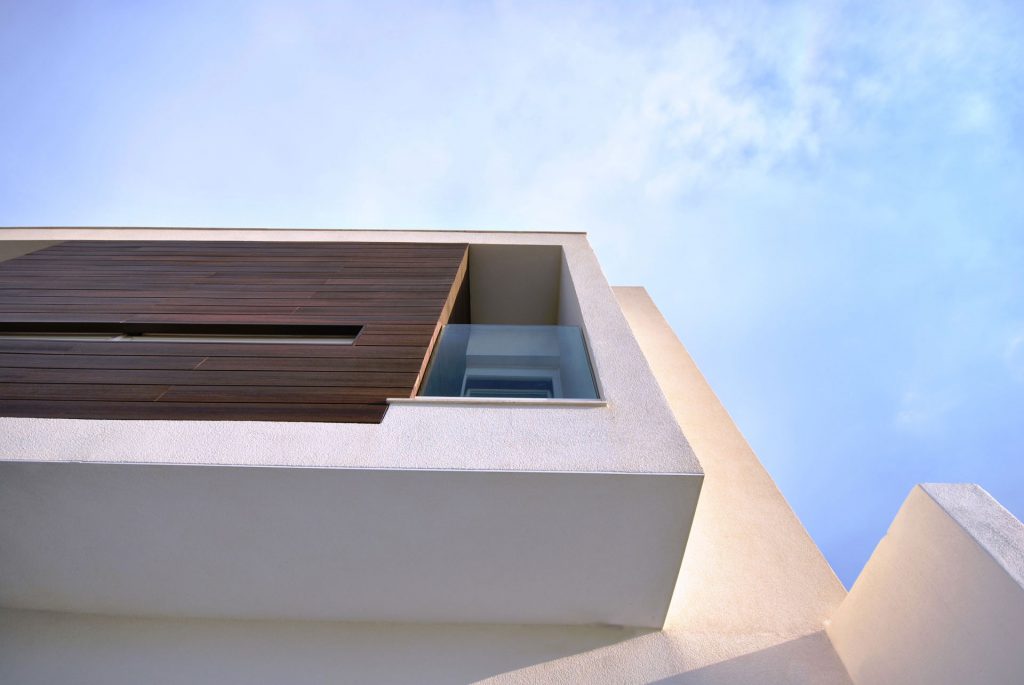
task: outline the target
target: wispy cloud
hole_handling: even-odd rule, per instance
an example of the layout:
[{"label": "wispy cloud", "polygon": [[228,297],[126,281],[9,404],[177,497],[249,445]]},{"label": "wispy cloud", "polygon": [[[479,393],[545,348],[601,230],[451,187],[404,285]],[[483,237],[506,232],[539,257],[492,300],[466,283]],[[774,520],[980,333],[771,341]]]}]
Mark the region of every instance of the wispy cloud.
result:
[{"label": "wispy cloud", "polygon": [[1013,378],[1018,381],[1024,381],[1024,333],[1019,333],[1011,336],[1005,348],[1004,358],[1008,371]]}]

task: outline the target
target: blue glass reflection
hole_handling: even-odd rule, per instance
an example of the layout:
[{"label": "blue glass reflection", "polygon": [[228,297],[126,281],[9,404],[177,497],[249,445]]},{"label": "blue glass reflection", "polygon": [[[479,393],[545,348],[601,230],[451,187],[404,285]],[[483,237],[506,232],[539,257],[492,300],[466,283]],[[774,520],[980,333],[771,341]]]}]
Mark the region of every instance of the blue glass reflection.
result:
[{"label": "blue glass reflection", "polygon": [[598,399],[593,373],[580,328],[573,326],[539,326],[452,324],[443,328],[420,396],[554,399],[558,398]]}]

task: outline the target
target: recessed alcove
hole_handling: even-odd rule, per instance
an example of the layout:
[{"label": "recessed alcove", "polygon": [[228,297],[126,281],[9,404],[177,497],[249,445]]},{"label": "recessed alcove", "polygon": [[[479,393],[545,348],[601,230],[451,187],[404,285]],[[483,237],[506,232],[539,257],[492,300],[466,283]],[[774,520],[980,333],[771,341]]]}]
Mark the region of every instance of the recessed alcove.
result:
[{"label": "recessed alcove", "polygon": [[447,322],[432,349],[431,361],[419,393],[420,397],[479,398],[514,400],[599,400],[599,393],[582,323],[578,299],[562,247],[549,245],[470,245],[467,271]]}]

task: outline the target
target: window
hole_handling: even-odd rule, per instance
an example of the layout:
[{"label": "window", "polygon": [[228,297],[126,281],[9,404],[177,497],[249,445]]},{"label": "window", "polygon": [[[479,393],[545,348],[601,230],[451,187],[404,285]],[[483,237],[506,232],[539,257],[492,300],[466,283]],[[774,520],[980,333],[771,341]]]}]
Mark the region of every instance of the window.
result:
[{"label": "window", "polygon": [[559,399],[598,399],[593,373],[580,328],[575,326],[535,325],[450,324],[445,326],[437,343],[421,396],[448,397]]}]

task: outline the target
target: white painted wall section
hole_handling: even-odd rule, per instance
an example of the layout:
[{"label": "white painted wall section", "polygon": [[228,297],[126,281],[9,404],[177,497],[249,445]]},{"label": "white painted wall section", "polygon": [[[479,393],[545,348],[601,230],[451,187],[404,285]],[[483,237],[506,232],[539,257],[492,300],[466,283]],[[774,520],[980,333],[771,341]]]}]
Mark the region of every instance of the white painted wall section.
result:
[{"label": "white painted wall section", "polygon": [[555,323],[563,313],[584,327],[605,403],[396,403],[379,425],[240,421],[138,421],[0,418],[0,580],[0,607],[111,614],[240,618],[596,624],[662,627],[702,480],[702,470],[672,414],[584,235],[550,233],[153,229],[9,229],[0,235],[17,252],[54,239],[454,242],[471,244],[471,307],[506,322]]},{"label": "white painted wall section", "polygon": [[[20,241],[89,240],[198,240],[471,243],[470,278],[480,286],[470,305],[510,321],[582,324],[600,391],[608,405],[595,407],[455,406],[392,405],[380,425],[241,421],[131,421],[13,418],[0,418],[0,460],[112,462],[409,469],[659,473],[701,475],[701,467],[663,398],[584,234],[429,231],[202,229],[25,228],[0,232],[0,250],[4,241]],[[515,296],[502,292],[501,281],[518,278]],[[534,292],[538,309],[525,306]]]},{"label": "white painted wall section", "polygon": [[846,594],[683,347],[641,288],[615,289],[622,308],[676,418],[700,456],[707,474],[683,566],[664,630],[592,627],[199,620],[195,619],[146,619],[0,610],[0,682],[27,685],[59,683],[190,685],[208,682],[231,684],[415,683],[419,685],[471,683],[515,684],[800,685],[851,685],[822,627]]},{"label": "white painted wall section", "polygon": [[547,624],[602,624],[662,627],[700,486],[699,478],[660,475],[418,471],[0,462],[0,607],[103,614],[261,619]]},{"label": "white painted wall section", "polygon": [[976,484],[925,484],[913,489],[827,630],[856,685],[960,685],[971,683],[990,685],[1018,685],[1024,681],[1024,525]]}]

